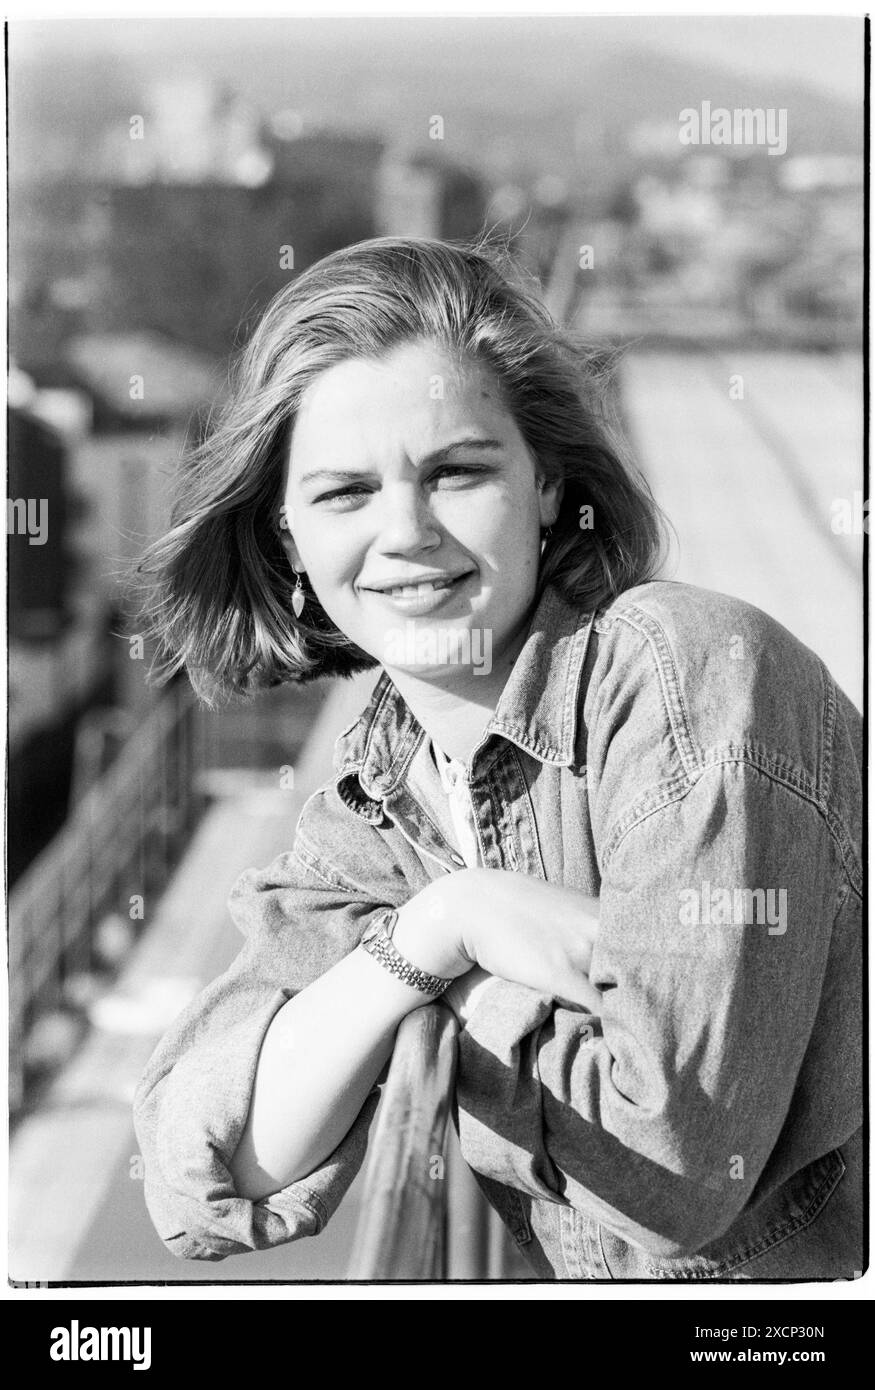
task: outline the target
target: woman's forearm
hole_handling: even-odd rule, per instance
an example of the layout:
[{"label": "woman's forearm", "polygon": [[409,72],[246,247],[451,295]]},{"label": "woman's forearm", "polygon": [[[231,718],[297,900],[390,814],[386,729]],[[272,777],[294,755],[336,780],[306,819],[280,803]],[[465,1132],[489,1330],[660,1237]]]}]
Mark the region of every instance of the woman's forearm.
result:
[{"label": "woman's forearm", "polygon": [[[358,948],[284,1005],[272,1021],[261,1047],[247,1122],[230,1166],[239,1195],[257,1200],[307,1176],[330,1155],[350,1129],[392,1050],[398,1025],[407,1013],[429,1001],[427,996],[393,976],[364,951]],[[399,951],[421,969],[440,976],[465,977],[475,963],[481,968],[469,985],[489,974],[526,984],[577,1006],[597,1008],[598,996],[586,977],[597,926],[597,900],[520,874],[494,870],[461,870],[431,884],[401,908],[393,939]],[[470,991],[459,984],[466,1001]],[[464,1019],[466,1006],[456,1014]]]},{"label": "woman's forearm", "polygon": [[[307,1175],[324,1162],[348,1132],[391,1053],[399,1022],[413,1009],[429,1002],[428,996],[394,976],[364,950],[358,948],[280,1008],[263,1038],[246,1125],[230,1166],[238,1194],[256,1201]],[[457,974],[471,965],[444,947],[450,932],[435,922],[427,889],[401,908],[393,939],[400,952],[422,969],[434,974]]]}]

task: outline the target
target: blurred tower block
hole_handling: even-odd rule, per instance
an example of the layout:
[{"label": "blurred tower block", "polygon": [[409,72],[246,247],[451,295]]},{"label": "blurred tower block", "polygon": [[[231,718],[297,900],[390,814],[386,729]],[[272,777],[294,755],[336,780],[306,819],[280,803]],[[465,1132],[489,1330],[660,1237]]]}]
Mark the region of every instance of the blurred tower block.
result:
[{"label": "blurred tower block", "polygon": [[70,461],[88,414],[86,403],[74,392],[23,390],[20,375],[11,381],[13,400],[9,410],[9,464],[7,510],[9,580],[9,669],[8,874],[10,885],[61,825],[66,814],[75,724],[81,712],[106,696],[110,673],[106,639],[106,606],[84,587],[75,548],[76,527],[88,522],[72,477]]},{"label": "blurred tower block", "polygon": [[187,346],[178,344],[158,333],[134,332],[125,334],[87,334],[72,338],[67,345],[66,358],[77,379],[94,397],[95,427],[100,432],[116,429],[152,430],[188,419],[199,407],[212,401],[217,394],[220,379],[216,364],[209,356]]},{"label": "blurred tower block", "polygon": [[296,274],[332,250],[374,234],[376,173],[382,149],[378,139],[322,132],[296,139],[267,134],[262,152],[272,172],[258,187],[226,176],[190,181],[117,183],[110,188],[111,234],[104,248],[105,289],[89,328],[123,334],[157,331],[219,359],[245,338],[264,307]]},{"label": "blurred tower block", "polygon": [[484,181],[476,174],[429,151],[406,152],[396,148],[388,152],[380,168],[377,191],[376,218],[378,232],[383,235],[444,237],[454,239],[472,237],[482,229],[490,197]]},{"label": "blurred tower block", "polygon": [[65,549],[67,502],[65,487],[65,445],[60,433],[29,410],[12,407],[8,419],[8,485],[7,520],[9,572],[9,621],[12,640],[35,641],[56,638],[65,623],[67,555]]},{"label": "blurred tower block", "polygon": [[262,142],[262,121],[254,105],[226,86],[202,77],[176,77],[152,82],[142,103],[142,135],[129,123],[116,122],[105,130],[97,163],[104,178],[129,184],[160,183],[193,183],[219,181],[257,187],[269,178],[271,164]]},{"label": "blurred tower block", "polygon": [[434,166],[421,165],[396,157],[385,159],[380,171],[377,213],[377,224],[382,235],[438,237],[440,224],[440,178]]},{"label": "blurred tower block", "polygon": [[[188,440],[199,431],[206,408],[222,399],[221,375],[214,358],[155,333],[83,334],[70,340],[65,351],[69,370],[93,401],[94,429],[73,451],[71,466],[78,492],[87,500],[89,515],[88,533],[82,538],[80,562],[92,593],[100,595],[105,608],[120,609],[130,568],[168,523],[172,480]],[[123,620],[118,621],[116,675],[120,703],[131,710],[145,710],[156,698],[145,682],[148,654],[132,660]]]},{"label": "blurred tower block", "polygon": [[288,191],[308,191],[318,194],[326,186],[343,187],[346,197],[355,205],[373,210],[378,168],[383,154],[384,143],[379,137],[323,129],[308,133],[282,135],[273,130],[266,137],[266,148],[272,160],[272,181]]}]

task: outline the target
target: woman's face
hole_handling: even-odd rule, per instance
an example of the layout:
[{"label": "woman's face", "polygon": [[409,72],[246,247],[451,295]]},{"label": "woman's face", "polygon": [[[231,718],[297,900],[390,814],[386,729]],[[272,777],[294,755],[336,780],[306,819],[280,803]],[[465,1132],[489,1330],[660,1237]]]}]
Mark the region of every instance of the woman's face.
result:
[{"label": "woman's face", "polygon": [[497,659],[510,646],[530,612],[536,587],[541,528],[557,519],[562,485],[542,483],[534,460],[502,399],[495,375],[477,362],[460,362],[429,342],[408,342],[377,359],[346,361],[325,371],[306,391],[293,430],[286,473],[284,542],[292,565],[303,570],[325,611],[344,634],[383,665],[445,678],[461,667]]}]

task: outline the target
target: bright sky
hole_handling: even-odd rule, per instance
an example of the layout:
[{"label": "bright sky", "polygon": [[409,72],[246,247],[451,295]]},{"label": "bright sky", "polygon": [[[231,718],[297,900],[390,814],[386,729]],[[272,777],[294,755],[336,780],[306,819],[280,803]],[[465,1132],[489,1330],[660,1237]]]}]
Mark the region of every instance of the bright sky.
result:
[{"label": "bright sky", "polygon": [[[627,42],[685,56],[696,56],[753,74],[789,76],[849,100],[862,100],[862,17],[704,15],[606,17],[559,15],[509,15],[507,19],[531,19],[547,27],[553,19],[578,18],[581,24],[598,26],[598,39],[613,47]],[[128,56],[169,53],[187,37],[203,49],[232,45],[243,24],[257,37],[259,28],[269,37],[284,23],[272,18],[248,20],[219,17],[208,19],[165,19],[43,20],[23,23],[13,20],[13,54],[20,60],[37,53],[73,55],[105,51]],[[326,33],[328,22],[343,27],[343,21],[298,15],[293,22],[308,29],[314,37]],[[437,23],[463,26],[469,15],[451,17],[444,13]],[[372,17],[360,10],[351,15],[355,22]],[[429,17],[414,13],[413,17],[429,23]],[[481,16],[489,8],[480,3]],[[501,16],[489,21],[500,25]]]},{"label": "bright sky", "polygon": [[697,56],[739,67],[751,74],[792,76],[847,99],[863,101],[863,18],[832,18],[801,16],[647,18],[640,22],[647,32],[647,41],[670,52],[683,52],[685,56]]}]

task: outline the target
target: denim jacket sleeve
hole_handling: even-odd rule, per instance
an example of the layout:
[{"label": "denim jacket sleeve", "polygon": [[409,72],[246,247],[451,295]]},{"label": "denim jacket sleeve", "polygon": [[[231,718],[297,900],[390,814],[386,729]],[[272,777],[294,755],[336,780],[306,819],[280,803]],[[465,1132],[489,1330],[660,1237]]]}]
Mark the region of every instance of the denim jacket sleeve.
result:
[{"label": "denim jacket sleeve", "polygon": [[345,810],[332,787],[316,793],[303,808],[292,849],[264,869],[246,871],[233,886],[228,906],[246,941],[231,967],[188,1006],[158,1045],[138,1086],[134,1104],[135,1127],[145,1162],[145,1197],[154,1225],[168,1248],[179,1257],[212,1260],[318,1233],[336,1209],[363,1160],[379,1091],[374,1087],[350,1131],[324,1163],[303,1180],[257,1202],[237,1195],[228,1167],[246,1122],[260,1047],[273,1016],[287,1000],[355,948],[375,911],[402,903],[409,894],[402,871],[379,832]]},{"label": "denim jacket sleeve", "polygon": [[[586,701],[591,817],[601,873],[599,933],[593,953],[592,976],[604,999],[599,1016],[555,1006],[549,998],[504,981],[486,995],[460,1035],[459,1120],[463,1151],[471,1166],[504,1184],[584,1210],[630,1243],[664,1256],[690,1253],[723,1234],[747,1204],[784,1123],[819,1007],[834,924],[848,892],[859,891],[859,863],[843,820],[839,764],[853,780],[858,716],[816,659],[753,609],[728,613],[725,633],[709,631],[704,641],[638,614],[604,622]],[[723,640],[742,635],[747,665],[727,663],[724,645],[719,670],[701,670]],[[847,1114],[848,1133],[861,1119]]]}]

